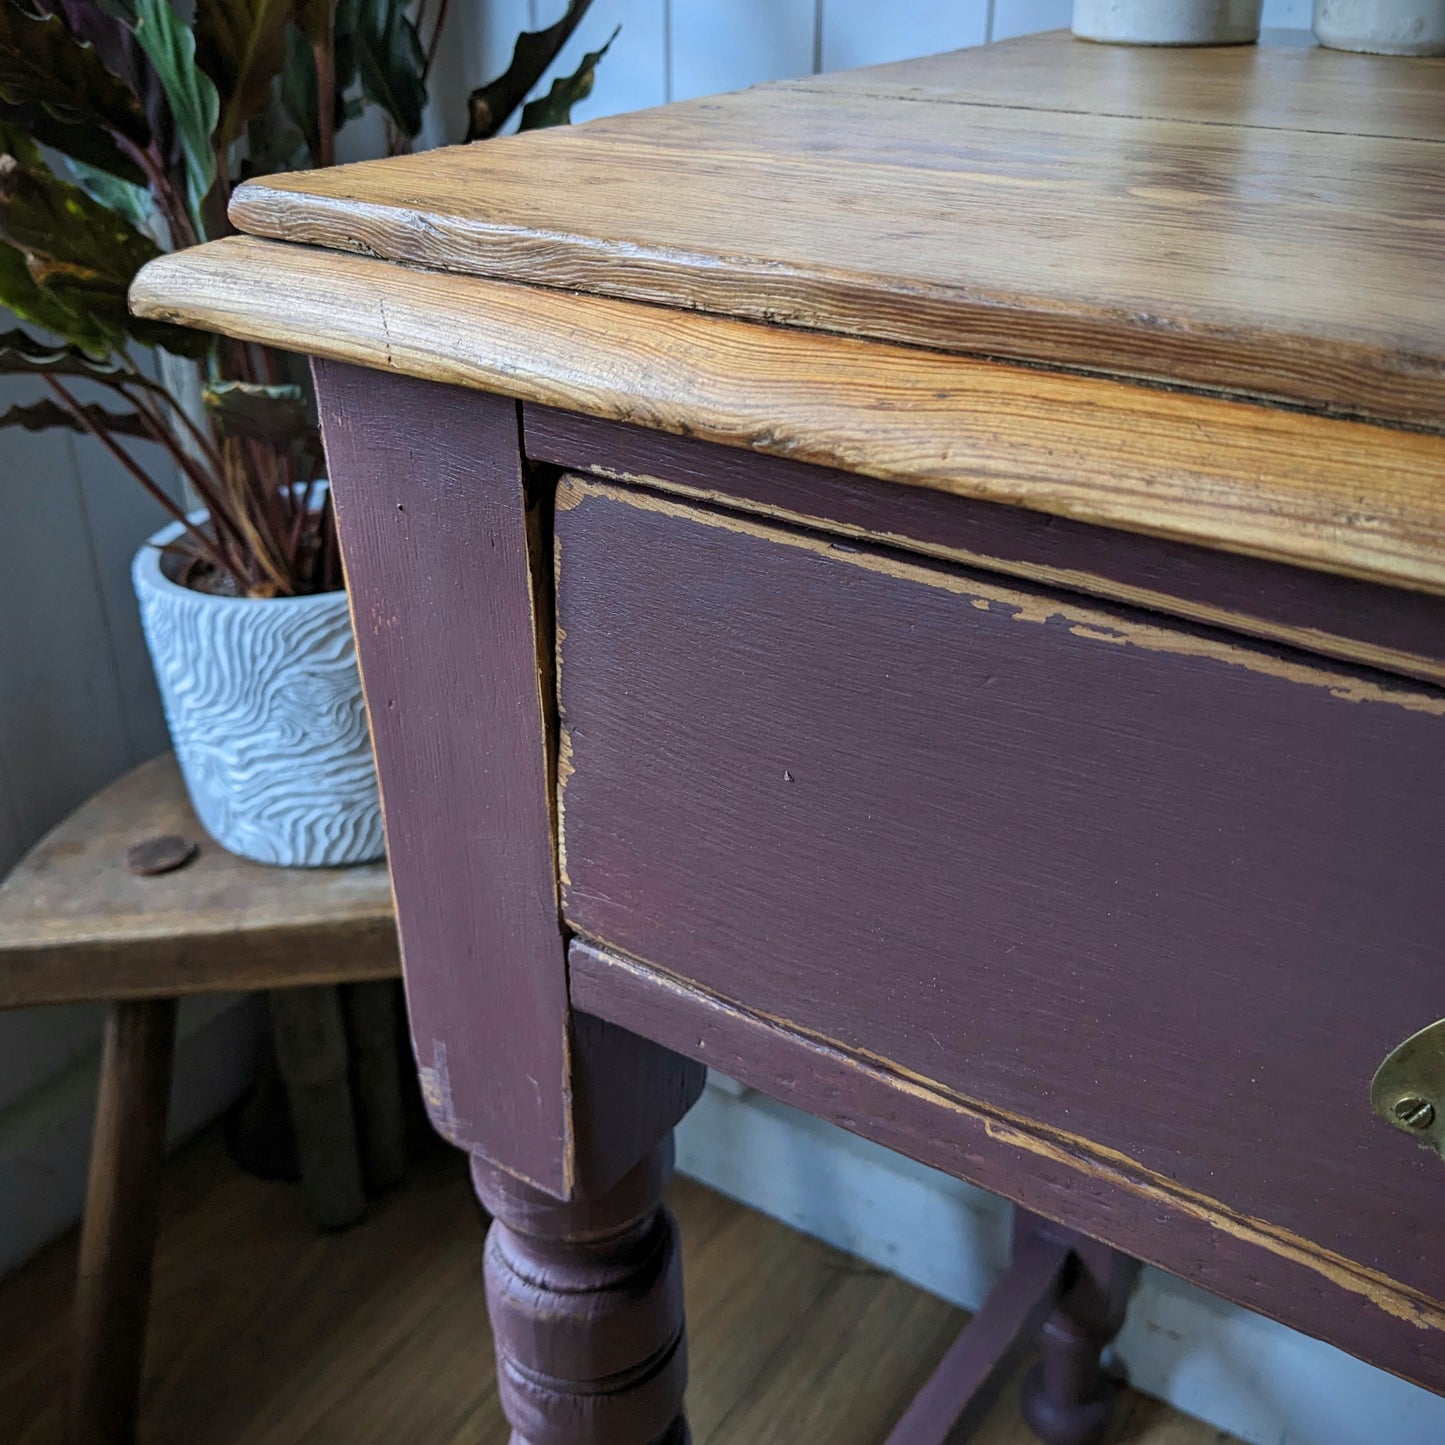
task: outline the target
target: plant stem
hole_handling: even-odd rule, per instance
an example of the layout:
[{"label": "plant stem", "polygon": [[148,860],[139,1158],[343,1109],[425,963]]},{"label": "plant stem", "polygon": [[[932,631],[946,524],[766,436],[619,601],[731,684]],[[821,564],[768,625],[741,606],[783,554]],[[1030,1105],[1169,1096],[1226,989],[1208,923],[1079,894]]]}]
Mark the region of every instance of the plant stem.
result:
[{"label": "plant stem", "polygon": [[323,40],[314,44],[313,49],[317,79],[318,108],[317,115],[318,150],[315,159],[318,166],[327,167],[335,164],[335,133],[336,83],[334,53],[337,0],[328,0],[327,21]]},{"label": "plant stem", "polygon": [[159,209],[167,224],[173,249],[183,249],[198,243],[199,238],[182,196],[177,191],[163,161],[153,145],[141,148],[118,133],[112,133],[116,143],[142,170]]},{"label": "plant stem", "polygon": [[197,461],[177,442],[164,418],[148,403],[143,403],[139,397],[128,397],[154,438],[167,452],[178,467],[184,472],[209,512],[216,527],[230,530],[235,541],[240,543],[243,539],[231,520],[223,498],[217,489],[215,478],[208,476]]},{"label": "plant stem", "polygon": [[81,427],[101,443],[114,458],[137,480],[148,494],[175,520],[182,524],[208,561],[222,571],[229,571],[211,539],[191,522],[184,510],[175,503],[113,438],[95,424],[73,395],[51,374],[42,374],[42,378]]},{"label": "plant stem", "polygon": [[213,475],[208,475],[188,452],[176,441],[166,420],[151,402],[122,391],[156,442],[164,448],[173,461],[185,474],[209,514],[213,531],[213,539],[223,570],[231,576],[239,588],[245,591],[252,573],[247,561],[253,550],[224,483],[225,465],[220,453],[166,393],[172,409],[191,427],[214,461]]},{"label": "plant stem", "polygon": [[[205,457],[206,462],[218,475],[222,469],[221,457],[212,440],[190,417],[183,406],[167,391],[165,395],[169,413],[181,422]],[[139,396],[123,391],[126,398],[137,411],[148,413],[147,418],[157,428],[164,429],[164,422],[157,408],[147,400],[143,401],[144,392]]]}]

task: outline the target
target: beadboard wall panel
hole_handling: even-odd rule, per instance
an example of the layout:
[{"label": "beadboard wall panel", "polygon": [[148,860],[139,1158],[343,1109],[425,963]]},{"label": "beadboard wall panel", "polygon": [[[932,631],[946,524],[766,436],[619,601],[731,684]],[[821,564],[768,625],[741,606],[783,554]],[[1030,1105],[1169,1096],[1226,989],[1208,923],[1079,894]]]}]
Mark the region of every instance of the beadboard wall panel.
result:
[{"label": "beadboard wall panel", "polygon": [[[13,429],[0,433],[0,481],[8,510],[0,536],[0,876],[58,819],[114,777],[166,747],[166,732],[129,578],[131,557],[163,520],[158,508],[96,443],[57,431],[37,435]],[[0,1012],[0,1273],[15,1265],[77,1217],[83,1189],[103,1007],[95,1004]],[[227,1001],[211,1000],[204,1015],[207,1047],[182,1052],[175,1085],[184,1103],[174,1122],[180,1132],[191,1131],[236,1096],[246,1077],[257,1027],[255,1010],[237,1012]],[[0,386],[0,411],[44,394],[36,384],[8,377]],[[162,462],[159,452],[139,448],[146,463]],[[162,473],[179,492],[168,464]],[[0,327],[14,322],[0,313]]]},{"label": "beadboard wall panel", "polygon": [[1036,32],[1069,27],[1071,18],[1072,0],[994,0],[989,39],[1001,40]]},{"label": "beadboard wall panel", "polygon": [[[598,71],[599,85],[593,96],[575,109],[574,116],[579,121],[627,110],[663,105],[670,98],[668,64],[668,0],[595,0],[588,13],[560,55],[556,73],[566,75],[576,70],[587,53],[599,50],[620,26],[617,38]],[[551,24],[566,11],[566,0],[534,0],[538,24]],[[548,77],[542,88],[551,85]]]},{"label": "beadboard wall panel", "polygon": [[[0,432],[0,474],[8,513],[0,537],[0,823],[0,875],[69,808],[129,766],[133,758],[131,733],[161,719],[142,648],[139,654],[113,628],[114,571],[124,568],[146,529],[96,534],[92,504],[111,522],[114,514],[92,489],[108,479],[102,465],[66,433]],[[80,1007],[0,1012],[0,1138],[14,1109],[97,1047],[100,1009]],[[38,399],[40,387],[19,379],[7,379],[0,389],[0,409]],[[0,1237],[19,1227],[14,1217],[0,1214]],[[82,477],[80,460],[97,463],[93,478]]]},{"label": "beadboard wall panel", "polygon": [[[1041,31],[1069,27],[1073,0],[899,0],[884,9],[873,0],[597,0],[560,58],[559,73],[569,72],[621,24],[620,36],[598,72],[595,93],[573,112],[579,121],[809,73],[877,64]],[[505,67],[517,29],[550,24],[565,12],[567,0],[490,0],[455,14],[457,46],[443,49],[441,81],[461,94]],[[1264,25],[1308,29],[1310,0],[1265,0]],[[426,138],[460,140],[463,112],[450,102],[434,106]]]},{"label": "beadboard wall panel", "polygon": [[887,24],[880,24],[880,10],[877,0],[826,0],[821,11],[821,70],[830,71],[877,64],[981,44],[987,37],[989,5],[986,0],[917,0],[890,8]]},{"label": "beadboard wall panel", "polygon": [[791,78],[816,71],[819,10],[815,0],[671,0],[671,93],[676,100],[740,89],[764,81]]},{"label": "beadboard wall panel", "polygon": [[[128,767],[164,748],[165,729],[129,585],[129,558],[160,519],[154,507],[97,447],[58,431],[40,434],[12,430],[0,435],[0,467],[7,507],[6,526],[0,530],[0,815],[0,875],[61,816]],[[0,1114],[96,1046],[100,1010],[79,1007],[0,1013]],[[0,409],[39,397],[37,385],[9,378],[0,390]]]},{"label": "beadboard wall panel", "polygon": [[[125,719],[104,595],[95,563],[98,540],[92,534],[70,437],[58,431],[36,434],[11,432],[4,439],[6,526],[0,530],[0,617],[0,760],[9,788],[8,808],[18,823],[15,846],[23,848],[79,799],[123,769],[129,756]],[[36,394],[22,383],[9,389],[1,405]],[[2,857],[0,869],[8,869],[14,857]]]}]

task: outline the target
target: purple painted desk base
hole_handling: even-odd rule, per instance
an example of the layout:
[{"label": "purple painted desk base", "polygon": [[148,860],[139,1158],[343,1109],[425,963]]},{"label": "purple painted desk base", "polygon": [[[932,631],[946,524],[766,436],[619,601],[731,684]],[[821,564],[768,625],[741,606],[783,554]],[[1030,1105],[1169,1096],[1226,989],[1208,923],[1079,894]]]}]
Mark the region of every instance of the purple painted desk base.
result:
[{"label": "purple painted desk base", "polygon": [[[416,1052],[435,1126],[472,1157],[477,1193],[494,1217],[485,1266],[502,1401],[518,1445],[683,1445],[686,1350],[677,1230],[662,1202],[673,1126],[699,1096],[707,1064],[1020,1204],[1013,1266],[895,1430],[889,1445],[938,1445],[963,1438],[1022,1344],[1041,1349],[1023,1398],[1031,1425],[1048,1445],[1085,1445],[1103,1433],[1112,1391],[1100,1365],[1142,1258],[1441,1390],[1445,1289],[1436,1255],[1408,1245],[1438,1214],[1439,1165],[1363,1116],[1363,1062],[1399,1042],[1429,991],[1445,921],[1422,867],[1445,811],[1438,787],[1441,693],[1417,681],[1445,651],[1443,602],[1158,544],[540,412],[484,394],[323,362],[317,384],[379,767]],[[946,747],[894,754],[944,764],[940,784],[999,778],[1019,805],[993,836],[1039,861],[1032,898],[976,868],[967,980],[931,963],[949,950],[948,908],[900,914],[899,896],[921,878],[942,898],[961,837],[943,819],[932,854],[879,767],[849,767],[847,724],[886,692],[900,720],[963,717],[966,679],[1031,597],[1047,600],[1050,625],[1021,630],[978,686],[1001,716],[1035,696],[1046,703],[1003,737],[1057,760],[1081,718],[1051,702],[1045,666],[1076,679],[1089,648],[1144,698],[1174,700],[1208,677],[1257,735],[1241,735],[1239,776],[1260,759],[1324,758],[1327,766],[1257,771],[1301,817],[1342,795],[1366,844],[1347,860],[1312,852],[1330,829],[1314,826],[1274,851],[1331,883],[1309,895],[1231,881],[1241,907],[1218,907],[1224,867],[1282,811],[1220,815],[1160,850],[1205,858],[1194,887],[1128,898],[1071,882],[1102,863],[1084,828],[1054,836],[1028,760]],[[632,678],[638,632],[616,634],[618,573],[645,599],[649,576],[696,602],[692,638],[737,612],[706,664],[752,640],[788,674],[758,705],[836,775],[858,778],[860,809],[900,825],[889,938],[866,969],[829,963],[872,939],[855,895],[783,938],[750,938],[781,877],[806,875],[814,838],[847,867],[871,855],[851,813],[820,833],[805,808],[850,799],[731,753],[737,687],[688,719],[687,635],[641,659],[664,670]],[[1148,1038],[1152,1091],[1097,1080],[1075,1035],[1094,1009],[1147,994],[1130,975],[1184,936],[1207,956],[1194,975],[1225,1002],[1180,1004]],[[1264,1005],[1291,1023],[1262,1065],[1296,1070],[1327,1035],[1332,1068],[1313,1081],[1347,1148],[1296,1162],[1292,1134],[1265,1158],[1241,1143],[1261,1130],[1247,1050],[1265,1043]],[[708,545],[676,495],[639,500],[670,575],[615,550],[581,505],[556,468],[679,477],[687,505],[730,508]],[[1073,806],[1111,768],[1130,770],[1169,805],[1179,777],[1211,808],[1229,755],[1217,731],[1181,751],[1118,713],[1116,745],[1051,794]],[[848,568],[852,632],[822,629],[816,666],[777,617],[862,548],[859,537],[918,541]],[[1163,614],[1067,615],[1079,598],[1039,590],[990,603],[995,575],[1074,579],[1090,599],[1149,595]],[[701,824],[662,826],[637,803],[678,759]],[[1244,958],[1270,927],[1281,946],[1242,975],[1260,991],[1252,1009],[1204,965]],[[892,671],[891,657],[928,625],[963,661]],[[1048,940],[1089,938],[1076,963],[1114,967],[1117,987],[1072,998],[1084,976]],[[883,680],[825,715],[802,689],[856,676]],[[1386,903],[1394,942],[1361,993],[1358,957]],[[1038,987],[1014,963],[990,973],[984,946],[1012,938],[1033,952]],[[1220,946],[1149,904],[1160,895],[1200,909]],[[1346,668],[1361,648],[1404,659],[1396,676]],[[1289,946],[1307,938],[1310,988],[1290,993]],[[672,876],[694,891],[671,914],[655,880]],[[625,745],[631,728],[660,727],[646,759]],[[1277,647],[1278,638],[1317,635],[1322,657]],[[871,627],[873,653],[826,664]],[[747,869],[703,869],[713,843]],[[1217,1166],[1219,1196],[1190,1181],[1190,1171]],[[801,1012],[767,1008],[767,994],[789,988]],[[1354,1204],[1362,1177],[1376,1182],[1381,1203]],[[673,665],[650,710],[634,700]],[[734,802],[761,795],[766,806],[720,818]],[[1292,1098],[1292,1073],[1263,1093]]]},{"label": "purple painted desk base", "polygon": [[1119,1381],[1101,1369],[1101,1355],[1120,1328],[1138,1269],[1138,1262],[1021,1210],[1016,1214],[1012,1263],[888,1438],[887,1445],[960,1445],[983,1418],[1021,1355],[1037,1343],[1041,1356],[1024,1381],[1023,1409],[1035,1434],[1048,1445],[1095,1445],[1106,1434]]}]

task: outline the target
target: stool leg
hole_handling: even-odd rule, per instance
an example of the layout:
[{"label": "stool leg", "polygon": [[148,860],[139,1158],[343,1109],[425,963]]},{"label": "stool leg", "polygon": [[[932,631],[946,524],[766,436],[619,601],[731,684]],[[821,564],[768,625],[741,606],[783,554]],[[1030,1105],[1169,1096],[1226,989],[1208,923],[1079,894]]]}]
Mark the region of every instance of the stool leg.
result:
[{"label": "stool leg", "polygon": [[338,988],[331,984],[270,991],[268,999],[278,1066],[287,1088],[308,1213],[317,1228],[341,1229],[357,1221],[365,1211],[366,1202],[349,1077],[349,1056]]},{"label": "stool leg", "polygon": [[67,1445],[125,1445],[134,1439],[141,1383],[157,1221],[158,1194],[174,1048],[176,1000],[113,1001],[106,1022],[86,1206],[81,1236],[74,1318],[73,1359],[66,1427]]},{"label": "stool leg", "polygon": [[351,1059],[352,1092],[366,1185],[377,1194],[396,1186],[404,1179],[406,1165],[406,1141],[398,1025],[398,984],[389,978],[340,986]]}]

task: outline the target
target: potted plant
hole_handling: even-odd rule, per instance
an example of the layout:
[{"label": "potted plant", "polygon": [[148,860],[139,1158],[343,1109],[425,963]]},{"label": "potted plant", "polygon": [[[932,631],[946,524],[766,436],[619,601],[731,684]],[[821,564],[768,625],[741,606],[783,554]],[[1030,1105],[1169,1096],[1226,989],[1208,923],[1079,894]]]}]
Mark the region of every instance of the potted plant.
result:
[{"label": "potted plant", "polygon": [[[309,379],[292,357],[128,315],[126,296],[133,274],[157,253],[224,234],[230,189],[248,176],[335,162],[337,132],[371,106],[384,113],[389,150],[409,150],[421,129],[429,76],[446,17],[448,0],[197,0],[188,25],[167,0],[0,0],[0,302],[29,327],[0,333],[0,372],[36,378],[47,394],[0,415],[0,427],[67,427],[106,448],[171,520],[139,553],[132,574],[179,765],[202,823],[226,848],[268,864],[333,865],[377,858],[383,850],[376,782]],[[585,15],[591,0],[574,0],[559,23],[520,37],[508,71],[470,96],[468,140],[494,135],[517,110]],[[561,123],[589,92],[602,48],[522,111],[522,127]],[[187,408],[181,395],[187,370],[201,374],[201,409]],[[149,348],[180,360],[180,369],[148,362]]]}]

